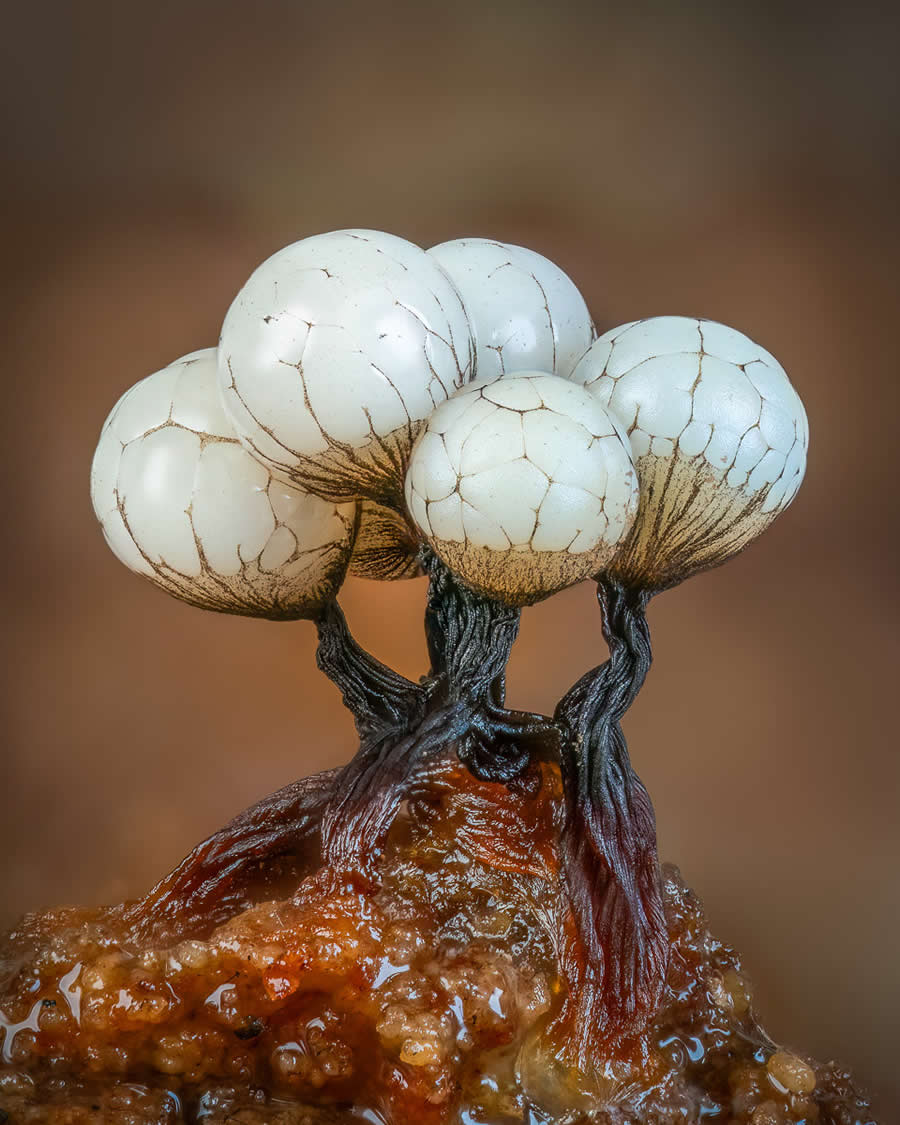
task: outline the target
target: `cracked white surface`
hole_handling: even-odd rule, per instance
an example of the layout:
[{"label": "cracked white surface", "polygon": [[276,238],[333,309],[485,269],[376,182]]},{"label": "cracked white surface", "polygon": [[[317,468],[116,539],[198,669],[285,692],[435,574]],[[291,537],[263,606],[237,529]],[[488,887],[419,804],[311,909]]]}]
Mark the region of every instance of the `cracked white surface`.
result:
[{"label": "cracked white surface", "polygon": [[178,598],[204,608],[272,619],[306,617],[337,591],[346,571],[355,532],[356,504],[335,505],[278,480],[243,448],[221,406],[216,373],[216,348],[193,352],[138,383],[123,395],[104,424],[92,467],[91,488],[94,508],[110,548],[124,564]]},{"label": "cracked white surface", "polygon": [[476,378],[489,378],[517,371],[537,370],[567,377],[597,335],[584,299],[570,278],[550,260],[527,248],[481,238],[464,238],[437,245],[428,250],[450,276],[463,297],[476,342]]},{"label": "cracked white surface", "polygon": [[737,331],[712,321],[681,317],[658,317],[622,325],[597,339],[570,376],[591,391],[622,423],[629,433],[641,486],[641,508],[633,532],[613,568],[623,578],[653,586],[668,584],[700,569],[723,562],[753,539],[794,499],[804,475],[808,442],[808,423],[803,405],[780,364],[771,354]]},{"label": "cracked white surface", "polygon": [[219,348],[219,375],[225,408],[246,447],[278,474],[328,499],[401,499],[403,476],[410,447],[434,408],[474,375],[474,346],[468,319],[458,292],[438,264],[420,248],[401,238],[375,231],[347,230],[314,236],[285,247],[257,268],[236,298],[224,319]]},{"label": "cracked white surface", "polygon": [[478,591],[513,604],[527,604],[602,570],[631,526],[637,507],[637,482],[626,434],[588,391],[556,375],[524,371],[495,380],[479,380],[455,394],[435,411],[413,450],[406,482],[406,503],[413,520],[439,556],[460,577]]}]

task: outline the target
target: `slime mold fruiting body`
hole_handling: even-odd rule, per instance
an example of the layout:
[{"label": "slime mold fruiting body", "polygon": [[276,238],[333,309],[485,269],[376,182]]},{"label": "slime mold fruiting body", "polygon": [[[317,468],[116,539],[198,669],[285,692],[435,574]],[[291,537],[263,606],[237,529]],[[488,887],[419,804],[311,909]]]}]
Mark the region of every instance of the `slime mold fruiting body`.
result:
[{"label": "slime mold fruiting body", "polygon": [[410,242],[382,232],[347,230],[307,238],[277,252],[256,270],[233,302],[224,322],[218,351],[223,405],[250,452],[299,486],[334,501],[362,498],[397,502],[409,449],[434,407],[473,376],[473,345],[469,323],[458,292],[436,261]]},{"label": "slime mold fruiting body", "polygon": [[455,394],[435,411],[413,451],[406,482],[406,501],[415,524],[444,562],[473,589],[511,604],[529,604],[595,573],[607,564],[635,518],[638,490],[627,437],[608,413],[591,396],[572,383],[552,375],[525,371],[502,378],[476,381]]},{"label": "slime mold fruiting body", "polygon": [[140,382],[124,394],[105,423],[92,467],[92,499],[108,544],[120,560],[173,595],[199,607],[244,615],[289,619],[309,617],[335,595],[345,577],[356,530],[356,504],[332,504],[279,479],[241,446],[220,402],[216,382],[216,349],[193,352]]},{"label": "slime mold fruiting body", "polygon": [[[363,969],[367,934],[406,918],[441,933],[422,973],[453,948],[453,910],[438,898],[461,854],[481,864],[479,879],[526,917],[528,973],[556,983],[517,1009],[522,1021],[503,1043],[516,1045],[517,1121],[576,1120],[571,1114],[626,1107],[638,1090],[673,1088],[660,1039],[674,995],[672,951],[682,940],[669,917],[680,892],[660,877],[652,801],[631,766],[620,722],[647,676],[652,653],[645,611],[652,595],[744,548],[793,499],[802,478],[808,434],[803,406],[776,360],[741,334],[710,322],[669,316],[623,326],[597,339],[584,300],[562,271],[531,251],[478,239],[443,244],[429,252],[379,232],[343,231],[302,240],[273,256],[252,275],[227,314],[214,366],[213,350],[194,354],[132,388],[113,411],[101,437],[92,483],[95,507],[114,552],[131,568],[193,605],[274,618],[306,616],[318,628],[318,666],[336,683],[358,726],[360,750],[343,770],[290,786],[246,812],[202,845],[142,900],[114,911],[115,940],[156,944],[219,933],[218,974],[250,934],[277,932],[263,982],[274,1028],[277,1005],[306,990],[339,988],[366,1060],[374,1059],[363,996],[398,968]],[[564,694],[552,717],[505,708],[505,675],[522,608],[586,577],[594,578],[609,657]],[[429,673],[414,683],[378,662],[357,644],[334,597],[349,566],[350,573],[387,580],[425,574]],[[427,1012],[417,1010],[415,1036],[395,1003],[377,1026],[385,1057],[367,1078],[387,1122],[450,1122],[456,1093],[432,1070],[433,1088],[410,1069],[462,1059],[463,1007],[455,1047]],[[292,926],[257,904],[288,881]],[[285,1082],[308,1064],[271,1062]],[[350,1096],[338,1064],[329,1098]],[[435,869],[427,858],[429,832],[441,857]],[[245,1035],[261,1036],[264,1024],[253,1016]]]},{"label": "slime mold fruiting body", "polygon": [[[425,251],[395,236],[369,231],[342,231],[301,240],[274,255],[253,273],[225,317],[218,353],[220,405],[210,403],[210,351],[201,355],[209,439],[200,431],[151,432],[143,444],[183,437],[202,464],[207,440],[227,441],[245,475],[283,481],[328,528],[337,520],[343,533],[327,542],[335,561],[293,613],[316,619],[320,667],[337,683],[357,722],[363,744],[322,812],[324,866],[350,880],[372,880],[384,839],[416,777],[449,743],[477,778],[506,783],[521,775],[533,758],[559,761],[565,801],[560,847],[567,906],[557,930],[570,989],[553,1026],[582,1068],[598,1046],[641,1032],[658,1003],[668,964],[652,805],[630,764],[619,722],[642,685],[651,661],[645,610],[651,594],[739,550],[791,501],[802,476],[808,432],[801,402],[775,359],[739,333],[710,322],[668,316],[626,325],[594,340],[593,322],[576,287],[556,265],[530,251],[484,240],[459,240]],[[506,665],[524,606],[594,575],[610,659],[587,674],[561,699],[553,718],[510,712],[503,705]],[[178,422],[178,366],[129,391],[106,427],[94,480],[95,505],[111,526],[129,518],[131,491],[158,517],[160,535],[195,527],[196,512],[218,512],[215,540],[237,558],[242,509],[227,491],[214,491],[185,452],[168,478],[177,484],[152,510],[143,498],[157,491],[156,462],[125,447],[115,481],[108,446],[132,399],[140,406],[159,383],[159,401],[141,422],[144,429]],[[430,580],[425,625],[432,671],[416,685],[377,663],[355,644],[333,596],[348,564],[358,574],[389,579],[425,572]],[[154,548],[174,594],[217,609],[197,594],[196,559],[183,575],[164,551]],[[266,614],[265,598],[230,602],[232,610]],[[119,556],[145,574],[150,556],[141,548]],[[322,527],[310,521],[311,546],[323,543]],[[195,529],[202,581],[209,569]],[[273,597],[271,617],[287,615]]]},{"label": "slime mold fruiting body", "polygon": [[717,322],[680,317],[658,317],[625,325],[601,336],[579,362],[571,377],[586,386],[628,429],[641,482],[641,510],[630,538],[609,569],[621,581],[657,590],[682,580],[693,573],[725,561],[762,532],[793,501],[803,479],[809,435],[805,409],[776,358],[742,334]]}]

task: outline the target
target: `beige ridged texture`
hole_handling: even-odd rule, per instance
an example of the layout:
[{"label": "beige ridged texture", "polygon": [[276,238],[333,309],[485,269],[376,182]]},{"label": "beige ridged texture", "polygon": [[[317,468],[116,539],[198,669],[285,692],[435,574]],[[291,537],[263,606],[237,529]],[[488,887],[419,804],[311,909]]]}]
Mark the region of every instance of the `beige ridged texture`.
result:
[{"label": "beige ridged texture", "polygon": [[583,553],[573,554],[566,551],[546,551],[538,554],[530,551],[504,551],[445,540],[433,540],[432,545],[444,563],[472,589],[481,594],[513,605],[524,606],[535,603],[590,576],[608,558],[609,552],[601,552],[589,559]]},{"label": "beige ridged texture", "polygon": [[635,459],[641,486],[640,511],[632,531],[619,552],[605,569],[608,576],[635,588],[662,589],[675,584],[700,571],[721,565],[748,545],[772,523],[778,512],[762,510],[767,489],[748,497],[729,489],[723,494],[723,474],[705,465],[649,453]]},{"label": "beige ridged texture", "polygon": [[421,576],[423,572],[417,560],[419,539],[405,517],[394,509],[365,500],[360,503],[360,522],[348,573],[352,576],[378,580],[401,580]]}]

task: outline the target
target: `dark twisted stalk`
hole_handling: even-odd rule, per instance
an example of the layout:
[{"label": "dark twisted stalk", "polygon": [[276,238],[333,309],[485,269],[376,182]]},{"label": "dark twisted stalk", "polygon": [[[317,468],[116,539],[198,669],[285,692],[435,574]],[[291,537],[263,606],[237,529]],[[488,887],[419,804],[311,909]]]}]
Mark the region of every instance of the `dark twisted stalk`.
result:
[{"label": "dark twisted stalk", "polygon": [[364,742],[387,731],[407,728],[419,721],[424,713],[427,691],[421,684],[414,683],[378,661],[359,645],[350,633],[344,614],[335,600],[331,600],[324,607],[315,621],[319,640],[316,656],[317,665],[340,689],[345,706],[351,711],[360,737]]},{"label": "dark twisted stalk", "polygon": [[[381,844],[403,795],[407,760],[411,760],[420,743],[429,744],[435,726],[432,722],[422,729],[431,684],[416,684],[376,660],[354,640],[336,600],[326,604],[316,621],[319,640],[316,665],[339,687],[344,703],[353,716],[361,741],[355,757],[341,770],[322,817],[323,858],[334,869],[354,872],[365,881],[373,879]],[[409,732],[418,731],[420,739],[413,739]]]},{"label": "dark twisted stalk", "polygon": [[[321,865],[322,837],[328,813],[341,800],[351,779],[345,775],[357,761],[343,771],[333,770],[296,781],[250,807],[198,846],[142,899],[126,907],[122,914],[136,941],[161,940],[203,935],[247,903],[247,897],[287,868],[301,879]],[[319,638],[316,663],[336,683],[355,720],[363,745],[361,752],[363,762],[370,763],[389,732],[403,731],[422,722],[428,692],[371,657],[352,637],[343,614],[335,600],[325,606],[316,621]]]},{"label": "dark twisted stalk", "polygon": [[[452,745],[471,772],[484,779],[509,783],[522,774],[533,755],[559,755],[566,799],[562,856],[568,894],[581,945],[563,956],[563,971],[570,984],[568,1003],[560,1017],[580,1058],[588,1059],[595,1040],[641,1031],[657,1005],[665,974],[668,950],[656,852],[654,815],[648,795],[632,769],[619,722],[644,681],[652,657],[644,612],[649,596],[613,584],[597,585],[610,661],[584,676],[561,700],[553,722],[539,715],[504,709],[505,668],[518,630],[519,611],[471,592],[428,550],[421,559],[430,580],[425,626],[432,669],[424,683],[415,684],[376,661],[354,641],[336,602],[326,606],[318,620],[318,665],[335,681],[355,718],[362,741],[356,757],[341,770],[296,782],[251,808],[198,847],[140,902],[124,909],[135,938],[201,936],[286,871],[301,878],[324,863],[335,877],[363,886],[377,882],[377,867],[386,836],[403,800],[428,781],[428,763]],[[562,725],[572,737],[559,738]]]},{"label": "dark twisted stalk", "polygon": [[631,766],[620,721],[641,688],[651,663],[651,646],[645,611],[650,594],[601,581],[597,584],[603,631],[610,650],[610,661],[583,676],[560,701],[555,717],[568,726],[574,738],[564,744],[561,763],[566,805],[566,822],[562,840],[563,862],[569,895],[583,949],[580,994],[571,1001],[579,1010],[578,1023],[608,1035],[627,1035],[641,1031],[658,1006],[668,964],[668,945],[656,846],[655,818],[650,798]]},{"label": "dark twisted stalk", "polygon": [[[508,783],[521,775],[531,757],[559,754],[567,805],[562,854],[569,897],[581,941],[573,962],[562,965],[570,984],[568,1032],[579,1054],[589,1059],[592,1038],[640,1031],[657,1005],[665,973],[667,946],[656,854],[653,810],[645,790],[631,768],[619,721],[639,691],[650,665],[650,645],[644,612],[648,596],[611,585],[597,586],[611,660],[583,677],[558,704],[555,723],[539,715],[505,710],[503,704],[506,663],[518,630],[519,611],[471,592],[427,551],[422,562],[430,578],[426,628],[432,671],[423,684],[414,684],[373,659],[353,639],[337,604],[328,605],[319,618],[319,666],[336,682],[356,720],[363,743],[345,768],[292,784],[245,812],[200,846],[142,900],[124,911],[136,937],[202,935],[286,869],[302,878],[324,862],[333,874],[357,884],[374,884],[385,839],[402,801],[428,780],[428,762],[454,744],[461,760],[480,778]],[[572,737],[559,739],[563,723]]]},{"label": "dark twisted stalk", "polygon": [[521,610],[478,594],[460,582],[434,554],[427,549],[422,552],[422,565],[430,580],[425,619],[425,630],[437,698],[446,703],[457,701],[467,705],[468,727],[458,738],[457,754],[475,776],[487,781],[506,782],[523,773],[534,753],[547,754],[548,740],[555,743],[558,733],[550,719],[540,714],[508,710],[503,706],[505,695],[505,675],[511,649],[518,634]]},{"label": "dark twisted stalk", "polygon": [[322,819],[323,856],[326,862],[334,870],[346,873],[352,883],[374,884],[377,880],[377,869],[386,837],[404,799],[409,796],[422,767],[445,748],[449,742],[463,734],[467,726],[464,706],[457,703],[430,710],[412,731],[393,730],[361,745],[356,755],[341,771]]},{"label": "dark twisted stalk", "polygon": [[[430,580],[425,623],[431,670],[424,684],[417,687],[388,672],[387,681],[393,695],[378,709],[386,670],[341,636],[335,658],[330,647],[327,668],[352,709],[365,708],[363,720],[356,719],[364,739],[356,756],[342,772],[322,822],[323,852],[329,866],[371,883],[389,827],[428,761],[454,744],[460,758],[476,776],[493,781],[508,781],[524,772],[533,751],[547,752],[548,740],[555,740],[556,728],[547,717],[507,710],[502,706],[505,670],[518,629],[520,611],[478,595],[460,583],[430,551],[424,548],[420,559]],[[328,640],[336,636],[339,624],[330,622]]]}]

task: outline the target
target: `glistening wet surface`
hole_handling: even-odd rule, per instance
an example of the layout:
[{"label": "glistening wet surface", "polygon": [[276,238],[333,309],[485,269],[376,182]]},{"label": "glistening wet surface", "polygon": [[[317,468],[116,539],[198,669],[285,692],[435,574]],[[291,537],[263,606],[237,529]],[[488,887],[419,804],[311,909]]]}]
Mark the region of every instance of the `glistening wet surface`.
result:
[{"label": "glistening wet surface", "polygon": [[663,869],[664,895],[672,951],[663,1003],[646,1034],[623,1042],[595,1035],[590,1066],[576,1068],[558,1018],[565,996],[557,964],[564,930],[555,842],[559,824],[560,786],[554,766],[534,766],[526,784],[507,787],[475,780],[449,757],[405,806],[380,860],[378,885],[323,869],[264,903],[250,893],[233,918],[206,931],[194,916],[186,938],[174,921],[164,940],[136,941],[132,911],[68,909],[27,916],[2,945],[0,1104],[9,1122],[66,1125],[172,1125],[184,1121],[216,1125],[328,1125],[365,1121],[380,1125],[551,1125],[720,1122],[724,1125],[862,1125],[873,1120],[866,1102],[843,1071],[777,1047],[762,1030],[753,1011],[751,986],[734,951],[710,935],[701,905],[672,865]]}]

